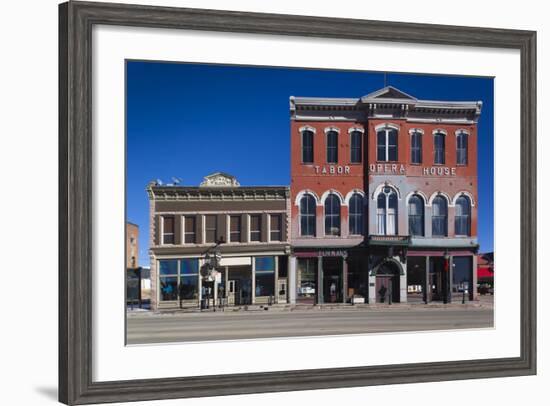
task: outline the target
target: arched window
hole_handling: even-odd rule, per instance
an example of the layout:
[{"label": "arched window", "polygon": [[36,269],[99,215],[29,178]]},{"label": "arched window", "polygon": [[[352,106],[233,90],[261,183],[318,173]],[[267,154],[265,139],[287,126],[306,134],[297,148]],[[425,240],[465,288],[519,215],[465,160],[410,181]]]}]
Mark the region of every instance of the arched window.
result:
[{"label": "arched window", "polygon": [[460,196],[457,200],[455,206],[455,234],[458,236],[470,236],[470,208],[471,206],[469,198],[465,196]]},{"label": "arched window", "polygon": [[315,198],[311,195],[307,194],[302,197],[300,201],[300,236],[315,236],[316,224],[316,203]]},{"label": "arched window", "polygon": [[362,163],[362,142],[363,132],[355,130],[350,133],[350,146],[351,144],[350,153],[351,151],[350,162],[353,163]]},{"label": "arched window", "polygon": [[411,163],[416,164],[420,164],[422,161],[422,133],[419,131],[415,131],[411,133]]},{"label": "arched window", "polygon": [[468,165],[468,134],[462,131],[457,134],[456,141],[456,150],[457,156],[456,154],[457,165]]},{"label": "arched window", "polygon": [[434,134],[434,164],[445,164],[445,134],[441,132],[438,132]]},{"label": "arched window", "polygon": [[447,236],[447,202],[445,198],[441,196],[437,196],[433,201],[432,206],[432,236]]},{"label": "arched window", "polygon": [[424,202],[422,198],[418,195],[413,195],[409,200],[408,212],[409,216],[409,234],[412,236],[424,236]]},{"label": "arched window", "polygon": [[313,163],[314,159],[314,135],[313,131],[309,130],[302,130],[302,163]]},{"label": "arched window", "polygon": [[327,141],[326,146],[327,144],[327,163],[338,163],[338,131],[331,130],[326,133]]},{"label": "arched window", "polygon": [[378,196],[377,201],[377,230],[379,235],[397,235],[397,193],[390,187],[386,186]]},{"label": "arched window", "polygon": [[325,235],[331,235],[335,236],[340,235],[340,199],[334,194],[329,194],[325,201]]},{"label": "arched window", "polygon": [[364,227],[364,208],[363,197],[358,193],[354,193],[351,198],[349,204],[349,230],[350,234],[355,235],[362,235]]},{"label": "arched window", "polygon": [[398,161],[397,145],[398,147],[398,133],[397,129],[389,127],[385,127],[377,130],[377,161]]}]

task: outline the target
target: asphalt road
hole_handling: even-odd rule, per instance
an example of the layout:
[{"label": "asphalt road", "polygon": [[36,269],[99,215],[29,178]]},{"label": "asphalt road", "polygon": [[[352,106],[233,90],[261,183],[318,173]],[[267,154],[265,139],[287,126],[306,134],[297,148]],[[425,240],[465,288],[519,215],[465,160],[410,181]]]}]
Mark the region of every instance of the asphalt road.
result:
[{"label": "asphalt road", "polygon": [[493,308],[443,308],[427,309],[414,309],[317,310],[282,312],[229,312],[178,314],[133,314],[127,318],[127,344],[134,344],[245,339],[259,338],[326,335],[363,333],[436,330],[447,329],[484,328],[493,327]]}]

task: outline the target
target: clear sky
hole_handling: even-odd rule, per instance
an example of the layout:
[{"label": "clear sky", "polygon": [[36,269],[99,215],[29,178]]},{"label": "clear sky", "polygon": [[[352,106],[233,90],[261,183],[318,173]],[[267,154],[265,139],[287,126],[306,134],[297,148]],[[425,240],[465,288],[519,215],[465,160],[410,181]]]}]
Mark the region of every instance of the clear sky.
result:
[{"label": "clear sky", "polygon": [[419,99],[466,101],[483,101],[481,117],[478,124],[478,204],[478,236],[481,252],[493,251],[493,172],[494,154],[493,131],[493,78],[404,74],[384,73],[305,69],[128,61],[127,68],[127,220],[140,226],[139,265],[149,267],[148,246],[148,201],[145,189],[148,182],[157,178],[169,184],[172,177],[180,177],[183,185],[197,186],[210,172],[223,171],[234,175],[242,185],[289,185],[290,178],[289,113],[289,96],[330,97],[361,97],[389,84]]}]

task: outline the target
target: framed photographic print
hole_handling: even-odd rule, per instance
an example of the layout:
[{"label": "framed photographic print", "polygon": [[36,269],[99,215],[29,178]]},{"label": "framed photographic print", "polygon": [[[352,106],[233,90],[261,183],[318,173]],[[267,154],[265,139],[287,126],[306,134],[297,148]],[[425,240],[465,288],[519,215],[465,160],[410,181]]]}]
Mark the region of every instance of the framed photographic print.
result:
[{"label": "framed photographic print", "polygon": [[76,404],[238,394],[536,374],[536,251],[536,155],[535,32],[526,31],[99,3],[69,2],[60,5],[60,402]]}]

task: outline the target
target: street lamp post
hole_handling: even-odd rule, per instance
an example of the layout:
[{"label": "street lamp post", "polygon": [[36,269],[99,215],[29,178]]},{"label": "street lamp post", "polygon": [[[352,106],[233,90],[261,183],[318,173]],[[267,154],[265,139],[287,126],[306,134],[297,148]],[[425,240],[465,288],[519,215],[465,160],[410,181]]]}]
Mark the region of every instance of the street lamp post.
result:
[{"label": "street lamp post", "polygon": [[444,253],[444,267],[445,275],[444,296],[444,304],[447,304],[449,300],[450,288],[450,270],[449,263],[450,257],[448,249],[446,249]]},{"label": "street lamp post", "polygon": [[[207,251],[204,252],[205,266],[206,273],[204,275],[201,271],[201,275],[204,281],[210,281],[215,280],[216,270],[219,266],[222,258],[219,246],[225,242],[223,237],[217,240],[214,246],[210,247]],[[209,293],[205,288],[206,298],[206,303],[204,298],[202,298],[201,303],[201,309],[206,307],[207,308],[209,304],[210,297]]]}]

